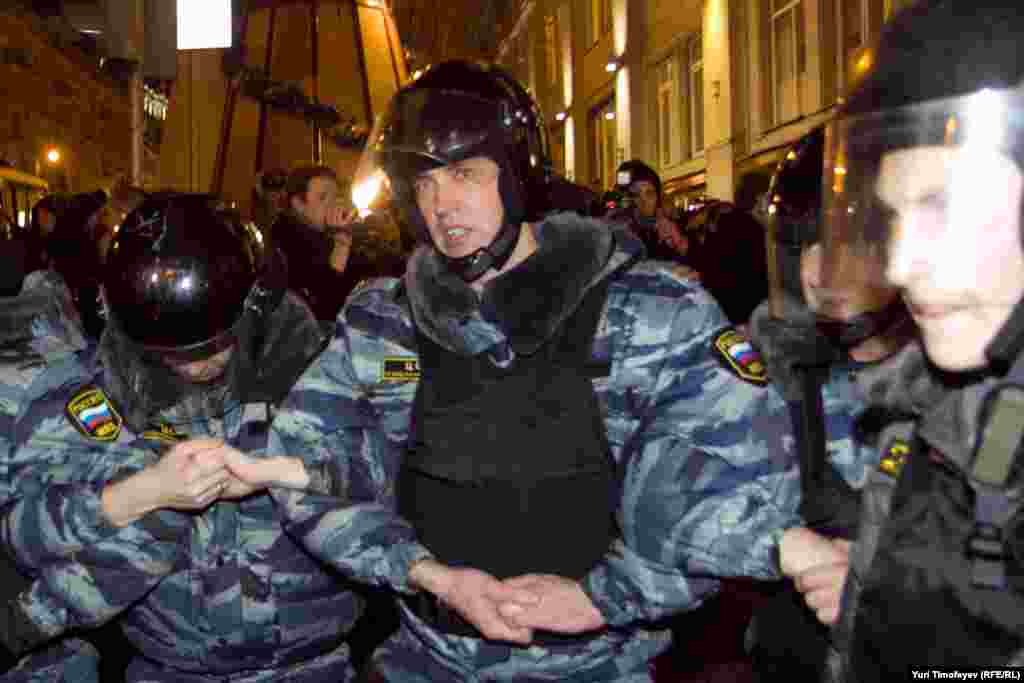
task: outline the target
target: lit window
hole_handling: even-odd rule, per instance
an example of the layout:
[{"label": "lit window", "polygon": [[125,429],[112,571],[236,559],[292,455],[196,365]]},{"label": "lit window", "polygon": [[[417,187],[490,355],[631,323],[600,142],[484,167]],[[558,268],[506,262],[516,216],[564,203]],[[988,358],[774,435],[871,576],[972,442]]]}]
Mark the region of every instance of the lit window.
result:
[{"label": "lit window", "polygon": [[679,162],[679,147],[680,135],[679,128],[677,64],[677,59],[673,56],[663,61],[657,68],[657,132],[659,163],[663,167],[671,166]]},{"label": "lit window", "polygon": [[774,123],[777,125],[796,118],[800,115],[800,81],[805,71],[803,16],[801,0],[771,0],[770,26],[771,30],[771,50]]},{"label": "lit window", "polygon": [[690,152],[692,157],[696,157],[704,153],[704,117],[703,82],[702,36],[698,34],[689,41],[689,68],[690,132]]}]

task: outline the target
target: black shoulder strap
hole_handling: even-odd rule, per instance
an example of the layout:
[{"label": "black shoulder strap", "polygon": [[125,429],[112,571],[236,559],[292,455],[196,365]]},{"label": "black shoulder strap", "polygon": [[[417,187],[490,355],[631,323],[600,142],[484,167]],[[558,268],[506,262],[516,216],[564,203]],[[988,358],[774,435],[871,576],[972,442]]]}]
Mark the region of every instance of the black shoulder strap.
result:
[{"label": "black shoulder strap", "polygon": [[1006,381],[995,388],[984,398],[979,414],[977,441],[969,472],[975,491],[974,528],[967,544],[967,552],[972,564],[972,583],[978,588],[1004,589],[1007,584],[1005,561],[1006,555],[1002,521],[1011,504],[1007,486],[1013,466],[1024,440],[1024,355],[1011,368]]},{"label": "black shoulder strap", "polygon": [[607,377],[610,372],[610,361],[596,363],[593,359],[593,344],[605,309],[610,282],[607,278],[592,286],[584,296],[577,310],[566,320],[566,327],[557,352],[563,357],[571,358],[580,365],[585,375],[590,378]]}]

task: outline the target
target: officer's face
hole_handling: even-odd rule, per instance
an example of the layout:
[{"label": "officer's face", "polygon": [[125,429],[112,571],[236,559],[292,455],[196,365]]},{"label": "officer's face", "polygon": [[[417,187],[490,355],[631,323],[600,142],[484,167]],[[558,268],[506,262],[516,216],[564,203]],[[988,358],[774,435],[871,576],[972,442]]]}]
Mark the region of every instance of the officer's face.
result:
[{"label": "officer's face", "polygon": [[630,184],[629,188],[631,193],[637,198],[637,206],[639,214],[644,217],[650,217],[654,216],[658,207],[658,198],[657,189],[653,182],[643,180],[639,180]]},{"label": "officer's face", "polygon": [[984,350],[1005,322],[1015,304],[1024,293],[1024,252],[1021,245],[1020,219],[1023,177],[1012,161],[996,151],[946,147],[919,147],[888,153],[883,157],[875,188],[880,199],[892,212],[887,277],[900,288],[921,333],[929,358],[939,366],[953,371],[984,366]]},{"label": "officer's face", "polygon": [[214,381],[224,374],[233,352],[233,347],[229,347],[205,359],[187,362],[177,362],[172,360],[167,363],[175,373],[183,379],[192,383],[200,384]]},{"label": "officer's face", "polygon": [[897,290],[883,281],[877,260],[866,254],[858,254],[849,249],[834,248],[829,265],[830,274],[828,287],[823,280],[822,244],[816,243],[805,248],[801,253],[801,281],[804,295],[810,310],[820,316],[838,321],[848,321],[861,314],[881,310],[898,296]]},{"label": "officer's face", "polygon": [[309,224],[318,227],[323,227],[326,223],[327,212],[336,204],[339,192],[337,183],[330,177],[315,177],[309,181],[308,189],[304,197],[294,197],[292,201],[293,207],[304,219]]},{"label": "officer's face", "polygon": [[495,239],[503,223],[504,211],[498,187],[500,168],[493,160],[485,157],[472,157],[465,160],[425,172],[415,178],[414,187],[418,205],[436,248],[447,257],[456,258],[467,256],[488,245]]}]

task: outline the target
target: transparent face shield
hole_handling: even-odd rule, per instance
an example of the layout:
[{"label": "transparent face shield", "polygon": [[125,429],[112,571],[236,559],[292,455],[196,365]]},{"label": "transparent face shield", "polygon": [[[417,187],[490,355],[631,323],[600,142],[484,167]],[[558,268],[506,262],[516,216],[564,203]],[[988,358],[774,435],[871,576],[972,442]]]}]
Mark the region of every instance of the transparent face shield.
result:
[{"label": "transparent face shield", "polygon": [[997,332],[1024,290],[1024,263],[1020,231],[1021,199],[1020,147],[1024,108],[1020,86],[1004,90],[981,90],[965,96],[836,120],[827,130],[824,155],[821,281],[826,290],[836,292],[867,287],[899,289],[923,332],[926,346],[944,337],[966,339],[960,365],[980,362],[983,343]]}]

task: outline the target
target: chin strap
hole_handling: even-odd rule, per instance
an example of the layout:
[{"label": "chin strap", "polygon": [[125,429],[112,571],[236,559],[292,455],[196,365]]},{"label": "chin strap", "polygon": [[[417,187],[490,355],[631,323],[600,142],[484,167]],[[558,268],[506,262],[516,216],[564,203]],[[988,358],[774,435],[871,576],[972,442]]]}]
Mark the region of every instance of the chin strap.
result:
[{"label": "chin strap", "polygon": [[845,352],[868,339],[884,332],[907,315],[905,307],[900,300],[896,299],[888,305],[877,311],[867,312],[842,321],[825,318],[817,318],[816,327],[829,341],[834,347]]},{"label": "chin strap", "polygon": [[452,258],[441,255],[448,269],[459,276],[467,283],[475,281],[491,269],[500,270],[509,260],[517,244],[521,233],[520,226],[506,222],[490,245],[477,250],[472,254],[458,258]]}]

